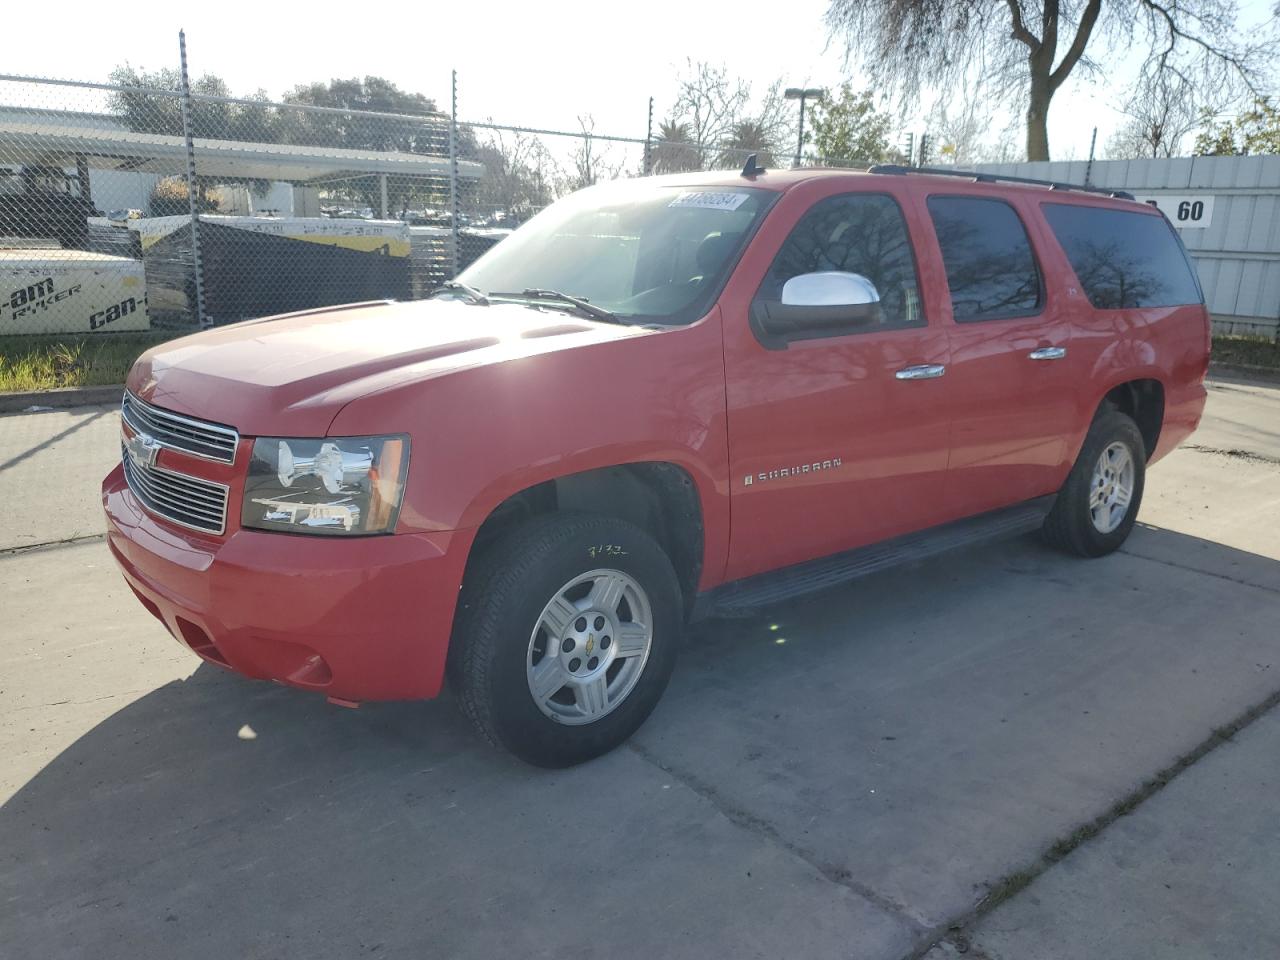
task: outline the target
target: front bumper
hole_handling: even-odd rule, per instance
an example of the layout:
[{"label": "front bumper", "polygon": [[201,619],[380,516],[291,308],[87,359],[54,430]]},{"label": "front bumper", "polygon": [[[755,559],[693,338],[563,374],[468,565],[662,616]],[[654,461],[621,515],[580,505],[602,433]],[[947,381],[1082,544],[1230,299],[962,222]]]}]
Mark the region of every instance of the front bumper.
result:
[{"label": "front bumper", "polygon": [[473,532],[465,531],[343,539],[237,529],[225,537],[204,536],[161,521],[144,511],[127,486],[120,465],[105,478],[102,488],[109,546],[132,590],[178,640],[205,660],[253,678],[268,679],[350,701],[421,699],[435,696],[441,687],[456,601]]}]

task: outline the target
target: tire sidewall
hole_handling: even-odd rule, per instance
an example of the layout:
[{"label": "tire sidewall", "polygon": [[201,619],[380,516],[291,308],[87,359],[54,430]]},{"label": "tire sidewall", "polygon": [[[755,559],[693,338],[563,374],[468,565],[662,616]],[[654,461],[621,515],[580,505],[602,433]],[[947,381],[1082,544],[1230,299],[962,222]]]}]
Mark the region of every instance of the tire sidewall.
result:
[{"label": "tire sidewall", "polygon": [[[547,537],[531,547],[532,563],[522,564],[521,572],[505,584],[497,601],[503,606],[488,623],[494,630],[486,672],[493,731],[506,748],[527,761],[546,766],[564,766],[601,754],[622,742],[642,724],[663,694],[675,663],[682,620],[679,586],[670,563],[658,545],[646,533],[626,522],[601,518],[597,521],[567,525],[568,533],[550,528]],[[647,593],[652,612],[654,637],[641,675],[624,701],[599,721],[580,725],[562,724],[543,713],[529,689],[526,668],[530,636],[546,604],[569,582],[588,571],[614,568],[633,578]]]},{"label": "tire sidewall", "polygon": [[[1077,478],[1068,494],[1074,499],[1070,505],[1077,533],[1086,554],[1100,556],[1114,551],[1128,538],[1136,521],[1145,488],[1145,474],[1146,454],[1144,441],[1135,422],[1125,414],[1112,410],[1100,415],[1091,427],[1077,463]],[[1115,530],[1103,534],[1093,523],[1088,505],[1094,470],[1103,451],[1114,442],[1122,442],[1127,446],[1134,465],[1134,489],[1126,514]]]}]

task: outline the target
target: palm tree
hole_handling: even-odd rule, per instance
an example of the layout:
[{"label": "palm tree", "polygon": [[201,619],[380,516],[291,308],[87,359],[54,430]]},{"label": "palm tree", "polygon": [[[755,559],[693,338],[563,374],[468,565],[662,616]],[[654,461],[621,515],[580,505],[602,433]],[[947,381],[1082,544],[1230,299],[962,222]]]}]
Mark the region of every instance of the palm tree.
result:
[{"label": "palm tree", "polygon": [[720,152],[716,159],[716,167],[733,168],[741,167],[745,162],[747,156],[753,153],[757,154],[758,163],[763,167],[775,166],[771,138],[763,123],[758,120],[747,119],[736,122],[720,145]]},{"label": "palm tree", "polygon": [[660,123],[657,140],[652,152],[652,165],[654,173],[669,173],[700,170],[698,151],[692,143],[692,135],[688,124],[674,119],[670,119]]}]

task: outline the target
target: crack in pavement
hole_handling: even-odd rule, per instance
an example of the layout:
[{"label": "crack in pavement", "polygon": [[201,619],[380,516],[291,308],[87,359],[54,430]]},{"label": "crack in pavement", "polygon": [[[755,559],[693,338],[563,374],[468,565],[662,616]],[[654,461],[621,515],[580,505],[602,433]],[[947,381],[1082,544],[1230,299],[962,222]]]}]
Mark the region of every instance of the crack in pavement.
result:
[{"label": "crack in pavement", "polygon": [[660,760],[651,750],[632,740],[626,744],[626,748],[712,805],[714,809],[732,823],[749,832],[769,840],[812,868],[828,881],[844,888],[905,923],[920,937],[928,937],[935,931],[911,916],[905,906],[854,879],[849,871],[825,862],[782,836],[774,826],[766,820],[746,810],[729,804],[716,789],[691,774],[677,770]]},{"label": "crack in pavement", "polygon": [[1133,552],[1126,547],[1121,547],[1116,552],[1139,559],[1190,572],[1257,589],[1271,593],[1280,594],[1280,587],[1273,587],[1209,570],[1172,561]]},{"label": "crack in pavement", "polygon": [[[968,912],[936,928],[939,934],[928,943],[905,956],[901,960],[921,960],[936,946],[947,942],[959,952],[970,951],[970,927],[1029,886],[1042,874],[1087,842],[1102,834],[1112,823],[1133,812],[1201,760],[1280,705],[1280,688],[1238,714],[1225,725],[1213,729],[1205,739],[1111,805],[1106,811],[1080,825],[1048,846],[1027,866],[1008,874],[989,887],[988,893]],[[973,954],[976,959],[985,955],[980,951]]]},{"label": "crack in pavement", "polygon": [[0,548],[0,560],[2,560],[40,550],[61,548],[105,539],[105,532],[91,534],[75,535],[62,539]]},{"label": "crack in pavement", "polygon": [[1276,466],[1280,466],[1280,458],[1270,456],[1239,448],[1222,448],[1205,445],[1184,443],[1181,449],[1212,455],[1222,456],[1227,458],[1243,460],[1247,462],[1264,464]]}]

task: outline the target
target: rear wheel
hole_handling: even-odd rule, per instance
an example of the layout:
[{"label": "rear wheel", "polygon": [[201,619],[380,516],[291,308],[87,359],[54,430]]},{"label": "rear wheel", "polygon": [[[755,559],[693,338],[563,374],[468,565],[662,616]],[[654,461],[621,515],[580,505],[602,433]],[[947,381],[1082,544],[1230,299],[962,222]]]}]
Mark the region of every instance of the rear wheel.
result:
[{"label": "rear wheel", "polygon": [[1126,540],[1134,525],[1144,489],[1146,456],[1144,443],[1139,428],[1129,416],[1108,408],[1098,415],[1091,426],[1076,462],[1061,490],[1044,526],[1044,535],[1051,544],[1068,552],[1087,557],[1098,557],[1114,551]]},{"label": "rear wheel", "polygon": [[487,738],[534,765],[556,767],[569,766],[602,754],[624,741],[643,723],[663,693],[673,667],[682,620],[681,590],[669,560],[654,540],[632,524],[604,517],[558,514],[536,519],[487,550],[466,577],[453,642],[451,673],[464,710]]}]

